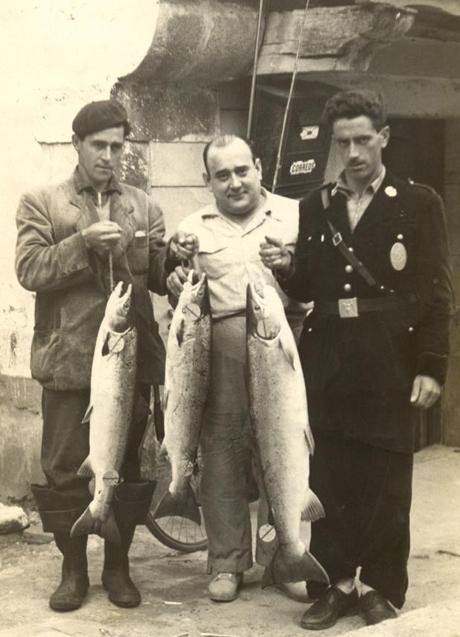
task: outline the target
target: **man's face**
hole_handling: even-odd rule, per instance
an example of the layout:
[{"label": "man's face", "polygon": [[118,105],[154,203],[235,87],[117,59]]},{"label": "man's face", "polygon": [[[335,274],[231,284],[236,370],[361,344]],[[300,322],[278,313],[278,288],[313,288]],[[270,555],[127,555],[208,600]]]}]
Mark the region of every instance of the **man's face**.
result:
[{"label": "man's face", "polygon": [[110,128],[94,133],[88,135],[82,140],[75,135],[73,137],[73,143],[79,158],[79,167],[83,169],[92,185],[96,188],[103,187],[109,180],[113,174],[118,168],[120,163],[124,140],[124,129],[122,125],[121,127]]},{"label": "man's face", "polygon": [[231,215],[244,215],[249,213],[257,207],[261,196],[261,169],[260,160],[253,160],[251,150],[243,140],[234,140],[229,145],[222,147],[210,147],[208,157],[208,165],[209,175],[203,175],[206,184],[215,197],[217,206],[221,212]]},{"label": "man's face", "polygon": [[352,119],[340,118],[333,123],[333,135],[341,158],[343,162],[346,176],[350,181],[363,185],[373,180],[379,173],[382,166],[382,149],[387,145],[389,138],[389,127],[384,127],[378,132],[375,128],[372,121],[369,117],[363,115]]}]

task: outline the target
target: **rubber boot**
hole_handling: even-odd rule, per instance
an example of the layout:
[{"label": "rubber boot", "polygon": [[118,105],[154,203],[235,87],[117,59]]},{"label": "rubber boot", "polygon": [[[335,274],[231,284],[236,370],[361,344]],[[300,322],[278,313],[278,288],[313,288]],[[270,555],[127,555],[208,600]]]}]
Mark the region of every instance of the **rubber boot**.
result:
[{"label": "rubber boot", "polygon": [[139,482],[137,483],[123,483],[117,487],[113,503],[115,518],[120,532],[121,540],[120,545],[106,541],[104,547],[104,565],[102,575],[102,584],[108,592],[109,600],[116,605],[125,608],[132,608],[138,606],[141,602],[141,594],[131,579],[130,574],[128,553],[133,539],[136,525],[144,523],[150,504],[155,484],[154,482]]},{"label": "rubber boot", "polygon": [[59,532],[54,534],[55,541],[57,546],[63,555],[61,583],[51,596],[49,602],[50,607],[55,611],[64,612],[75,610],[80,607],[87,594],[89,586],[87,567],[86,547],[87,543],[87,536],[74,538],[70,538],[69,534],[65,532]]}]

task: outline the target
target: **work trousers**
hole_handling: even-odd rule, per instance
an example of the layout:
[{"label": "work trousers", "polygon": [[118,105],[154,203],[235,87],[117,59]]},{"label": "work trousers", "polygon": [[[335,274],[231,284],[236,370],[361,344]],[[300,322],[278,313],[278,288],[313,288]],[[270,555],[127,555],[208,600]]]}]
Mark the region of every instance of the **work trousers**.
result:
[{"label": "work trousers", "polygon": [[[89,390],[73,391],[56,391],[44,388],[42,394],[42,406],[43,426],[41,456],[41,465],[47,481],[46,486],[32,485],[45,531],[68,530],[91,500],[88,488],[89,478],[77,475],[79,468],[89,453],[89,422],[82,422],[89,403],[90,394]],[[125,483],[134,483],[140,480],[140,467],[139,450],[147,422],[150,387],[146,385],[138,385],[135,399],[135,414],[131,425],[126,454],[120,473]]]},{"label": "work trousers", "polygon": [[[312,531],[310,549],[329,574],[331,585],[342,579],[355,578],[357,567],[361,567],[360,581],[377,590],[396,607],[401,608],[404,603],[408,582],[407,565],[410,545],[409,522],[412,488],[413,455],[390,451],[358,442],[315,432],[316,449],[311,461],[310,485],[325,507],[326,517],[312,524]],[[310,593],[318,593],[318,586],[311,582],[308,587]]]},{"label": "work trousers", "polygon": [[[255,485],[255,445],[250,426],[246,369],[246,318],[241,316],[218,320],[213,323],[212,346],[212,372],[210,392],[205,410],[201,441],[203,468],[200,494],[205,525],[208,538],[208,572],[242,572],[253,566],[252,541],[249,501],[257,498],[257,490],[262,499],[264,495],[262,483]],[[267,520],[268,514],[265,499],[259,509],[258,526]],[[257,562],[267,564],[270,558],[264,551],[264,547],[257,546]]]}]

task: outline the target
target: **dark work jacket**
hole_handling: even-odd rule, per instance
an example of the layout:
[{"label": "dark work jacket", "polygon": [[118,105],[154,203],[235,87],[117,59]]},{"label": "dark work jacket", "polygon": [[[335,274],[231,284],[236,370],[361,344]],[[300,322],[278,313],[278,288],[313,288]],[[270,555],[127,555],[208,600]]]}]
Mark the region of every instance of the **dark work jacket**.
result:
[{"label": "dark work jacket", "polygon": [[[314,301],[315,309],[307,316],[299,346],[305,376],[312,428],[394,450],[408,452],[413,450],[414,411],[410,404],[410,394],[415,375],[421,374],[433,377],[442,385],[445,381],[449,341],[448,336],[453,297],[443,205],[438,195],[429,187],[404,181],[388,174],[352,233],[349,228],[346,195],[326,185],[330,209],[325,212],[319,188],[301,202],[299,232],[294,261],[294,274],[282,284],[288,295],[300,301]],[[358,317],[345,318],[320,308],[333,308],[339,299],[380,299],[392,296],[391,306],[377,311],[361,312]],[[327,217],[377,282],[375,286],[368,284],[355,269],[351,270],[345,258],[333,244]]]},{"label": "dark work jacket", "polygon": [[[22,196],[17,213],[18,237],[16,251],[16,270],[19,281],[26,289],[36,292],[34,333],[31,354],[31,373],[44,387],[55,390],[77,390],[89,388],[92,359],[98,330],[103,317],[109,292],[109,273],[108,262],[86,248],[80,231],[99,220],[91,188],[77,169],[70,179],[58,185],[40,189]],[[114,257],[114,282],[121,280],[133,283],[135,320],[138,331],[138,382],[149,384],[163,384],[165,351],[154,317],[149,290],[162,294],[166,294],[166,248],[164,240],[164,224],[162,212],[143,191],[112,179],[107,190],[110,194],[110,218],[122,227],[121,247],[118,255]],[[135,238],[136,231],[143,231],[144,237]]]}]

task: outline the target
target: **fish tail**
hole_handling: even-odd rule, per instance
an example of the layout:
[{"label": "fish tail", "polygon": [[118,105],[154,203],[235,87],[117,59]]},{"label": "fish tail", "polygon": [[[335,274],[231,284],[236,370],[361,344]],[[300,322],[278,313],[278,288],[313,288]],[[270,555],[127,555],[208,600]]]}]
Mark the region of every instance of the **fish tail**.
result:
[{"label": "fish tail", "polygon": [[302,510],[301,515],[301,520],[312,522],[324,517],[325,517],[325,512],[322,504],[319,499],[313,491],[309,487],[306,492]]},{"label": "fish tail", "polygon": [[199,525],[201,524],[201,515],[194,491],[188,483],[184,491],[172,494],[168,490],[160,501],[154,513],[155,518],[179,516],[190,520]]},{"label": "fish tail", "polygon": [[121,539],[118,527],[112,510],[110,509],[109,513],[106,519],[102,521],[98,518],[94,517],[89,506],[88,506],[81,516],[76,521],[71,528],[70,535],[72,537],[94,534],[98,534],[105,539],[116,544],[121,544]]},{"label": "fish tail", "polygon": [[305,581],[314,581],[329,584],[329,578],[327,573],[323,567],[309,551],[305,549],[303,554],[294,558],[283,553],[282,549],[278,548],[270,564],[265,570],[262,580],[262,587],[264,588],[273,584],[279,584],[288,582]]}]

